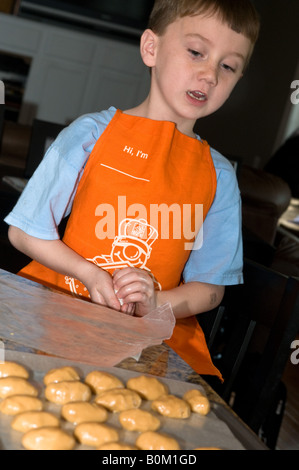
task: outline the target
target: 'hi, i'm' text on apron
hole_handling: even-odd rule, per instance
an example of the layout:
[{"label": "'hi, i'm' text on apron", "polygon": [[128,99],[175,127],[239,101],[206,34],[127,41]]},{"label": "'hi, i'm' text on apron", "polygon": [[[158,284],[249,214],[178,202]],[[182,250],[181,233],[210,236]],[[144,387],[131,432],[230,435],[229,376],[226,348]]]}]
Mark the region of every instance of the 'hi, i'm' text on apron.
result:
[{"label": "'hi, i'm' text on apron", "polygon": [[[183,269],[192,249],[200,249],[199,236],[194,246],[194,241],[213,201],[216,190],[216,175],[208,144],[180,133],[173,122],[157,121],[128,115],[117,110],[113,118],[95,145],[88,160],[79,184],[63,239],[64,243],[85,258],[111,273],[116,269],[132,266],[146,270],[152,275],[156,288],[166,290],[176,287],[180,284]],[[166,342],[200,374],[221,375],[212,363],[202,331],[195,317],[177,321],[172,338]],[[87,299],[90,294],[80,281],[57,273],[33,261],[18,274],[38,282]]]}]

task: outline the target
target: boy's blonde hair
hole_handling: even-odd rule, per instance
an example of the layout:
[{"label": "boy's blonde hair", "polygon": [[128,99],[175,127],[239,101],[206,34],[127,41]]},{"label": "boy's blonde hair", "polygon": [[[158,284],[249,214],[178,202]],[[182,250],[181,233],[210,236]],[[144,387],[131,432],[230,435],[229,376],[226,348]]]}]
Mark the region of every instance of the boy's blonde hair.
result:
[{"label": "boy's blonde hair", "polygon": [[222,22],[226,24],[235,31],[242,34],[249,39],[254,46],[258,38],[260,26],[259,16],[256,10],[250,0],[156,0],[150,17],[148,27],[158,35],[163,35],[168,25],[182,17],[199,15],[212,16],[216,15]]}]

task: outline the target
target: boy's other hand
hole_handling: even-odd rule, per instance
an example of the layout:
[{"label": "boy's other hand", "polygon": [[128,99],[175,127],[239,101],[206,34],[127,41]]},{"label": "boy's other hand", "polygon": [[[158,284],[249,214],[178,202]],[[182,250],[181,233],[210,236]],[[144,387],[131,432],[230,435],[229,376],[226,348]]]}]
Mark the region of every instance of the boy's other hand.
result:
[{"label": "boy's other hand", "polygon": [[[121,310],[127,313],[135,314],[137,316],[144,316],[157,306],[157,299],[153,281],[149,273],[142,269],[130,267],[120,270],[116,270],[113,275],[113,283],[116,294],[122,305]],[[132,312],[133,308],[132,305],[134,305],[134,311]],[[129,309],[129,312],[125,311]]]}]

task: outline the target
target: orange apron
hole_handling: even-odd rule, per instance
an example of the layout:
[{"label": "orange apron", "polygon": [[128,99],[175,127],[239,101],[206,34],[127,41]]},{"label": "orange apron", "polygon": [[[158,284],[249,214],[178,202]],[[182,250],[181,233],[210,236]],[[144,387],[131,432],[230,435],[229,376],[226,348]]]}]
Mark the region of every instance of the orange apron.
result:
[{"label": "orange apron", "polygon": [[[147,270],[152,275],[157,289],[172,289],[181,283],[181,275],[197,233],[214,199],[216,188],[216,175],[208,144],[189,137],[179,132],[174,123],[130,116],[118,111],[94,146],[79,184],[63,240],[69,246],[85,258],[110,272],[128,266],[133,266]],[[194,316],[177,322],[172,338],[167,343],[200,374],[221,375],[212,363],[206,344],[204,335]],[[87,299],[89,295],[86,288],[80,281],[57,273],[33,261],[18,274],[41,283]]]}]

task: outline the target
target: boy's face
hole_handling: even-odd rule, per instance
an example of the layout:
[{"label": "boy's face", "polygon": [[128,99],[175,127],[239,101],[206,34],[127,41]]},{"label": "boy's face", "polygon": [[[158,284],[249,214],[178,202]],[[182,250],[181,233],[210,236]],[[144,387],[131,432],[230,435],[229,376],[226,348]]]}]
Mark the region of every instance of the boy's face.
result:
[{"label": "boy's face", "polygon": [[151,95],[152,103],[159,108],[161,118],[184,124],[188,127],[198,119],[211,114],[221,107],[230,95],[236,84],[242,76],[245,64],[252,49],[251,41],[243,35],[235,32],[216,18],[199,16],[181,18],[169,25],[162,36],[152,35],[151,49],[149,48],[150,55],[143,57],[146,64],[152,67],[152,82]]}]

